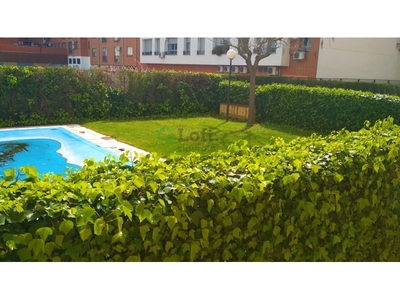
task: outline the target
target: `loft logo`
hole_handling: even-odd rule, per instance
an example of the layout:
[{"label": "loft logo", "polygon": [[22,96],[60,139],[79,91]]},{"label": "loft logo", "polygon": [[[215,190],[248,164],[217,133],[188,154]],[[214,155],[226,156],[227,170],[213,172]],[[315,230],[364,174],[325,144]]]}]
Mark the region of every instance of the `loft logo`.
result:
[{"label": "loft logo", "polygon": [[161,127],[158,131],[157,138],[158,140],[166,142],[168,145],[172,145],[175,141],[180,142],[213,142],[218,140],[223,141],[228,133],[222,134],[221,135],[221,131],[213,129],[208,129],[204,128],[200,131],[192,130],[194,131],[185,131],[184,128],[178,128],[176,135],[170,127],[165,125]]},{"label": "loft logo", "polygon": [[210,142],[218,140],[215,138],[216,132],[210,129],[202,129],[200,132],[196,131],[192,131],[184,135],[183,130],[185,129],[181,128],[178,128],[178,141],[183,142],[187,141],[191,141],[195,142],[200,141],[204,142],[208,141]]}]

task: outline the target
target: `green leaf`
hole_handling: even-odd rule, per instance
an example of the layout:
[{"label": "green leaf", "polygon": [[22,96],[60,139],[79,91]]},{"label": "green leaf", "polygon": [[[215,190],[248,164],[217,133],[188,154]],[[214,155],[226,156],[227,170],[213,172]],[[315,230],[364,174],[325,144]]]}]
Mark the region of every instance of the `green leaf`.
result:
[{"label": "green leaf", "polygon": [[63,220],[65,221],[62,221],[59,227],[59,230],[65,234],[63,235],[67,235],[72,228],[73,230],[74,224],[72,221],[68,220]]},{"label": "green leaf", "polygon": [[126,260],[126,262],[141,262],[141,260],[140,256],[136,255],[134,256],[129,256]]},{"label": "green leaf", "polygon": [[298,173],[294,173],[290,175],[292,178],[292,182],[295,182],[300,178],[300,174]]},{"label": "green leaf", "polygon": [[83,242],[89,238],[92,234],[92,230],[87,228],[80,230],[79,233],[81,238]]},{"label": "green leaf", "polygon": [[286,229],[286,236],[288,237],[290,233],[294,231],[294,226],[291,224],[289,224]]},{"label": "green leaf", "polygon": [[4,178],[5,181],[13,181],[15,177],[15,175],[16,169],[6,169],[8,170],[4,170],[5,177]]},{"label": "green leaf", "polygon": [[41,227],[43,228],[38,228],[36,231],[36,235],[39,235],[42,240],[45,241],[46,241],[47,237],[50,235],[52,235],[53,231],[51,228],[47,227]]},{"label": "green leaf", "polygon": [[212,207],[213,209],[214,204],[214,200],[212,199],[208,199],[207,202],[207,209],[210,214]]},{"label": "green leaf", "polygon": [[236,227],[233,231],[233,236],[236,238],[241,238],[241,234],[242,232],[240,228],[238,227]]},{"label": "green leaf", "polygon": [[190,250],[190,261],[194,261],[195,258],[198,252],[199,252],[201,248],[199,242],[195,241],[191,243]]},{"label": "green leaf", "polygon": [[[19,250],[18,250],[17,254],[20,258],[21,261],[27,261],[31,260],[31,252],[27,247],[23,248]],[[42,239],[41,241],[43,242]]]},{"label": "green leaf", "polygon": [[10,250],[14,250],[18,248],[18,242],[17,244],[16,240],[8,240],[6,241],[6,245]]},{"label": "green leaf", "polygon": [[150,230],[149,226],[147,225],[143,225],[145,226],[140,226],[140,233],[143,241],[144,240],[145,240],[147,232],[151,231]]},{"label": "green leaf", "polygon": [[64,236],[65,235],[56,235],[55,242],[56,244],[62,247]]},{"label": "green leaf", "polygon": [[152,192],[155,193],[156,193],[158,189],[158,185],[157,183],[153,181],[153,183],[152,181],[149,185],[150,187]]},{"label": "green leaf", "polygon": [[116,220],[117,221],[118,231],[122,231],[123,219],[122,217],[117,217]]},{"label": "green leaf", "polygon": [[94,234],[99,236],[100,234],[101,236],[104,227],[106,223],[103,218],[98,218],[94,223]]},{"label": "green leaf", "polygon": [[202,236],[204,240],[208,241],[209,231],[209,230],[205,228],[201,230],[202,232]]},{"label": "green leaf", "polygon": [[168,252],[169,252],[169,250],[173,247],[173,243],[171,241],[167,241],[165,247],[165,251]]},{"label": "green leaf", "polygon": [[241,202],[245,194],[245,192],[243,188],[240,188],[234,187],[231,192],[231,194],[234,198],[236,201]]},{"label": "green leaf", "polygon": [[297,168],[295,169],[300,170],[302,169],[302,161],[298,159],[296,159],[293,161],[293,165]]},{"label": "green leaf", "polygon": [[51,255],[56,245],[56,243],[52,242],[48,242],[50,243],[46,243],[44,249],[45,253],[50,257],[51,257]]},{"label": "green leaf", "polygon": [[123,211],[130,221],[132,221],[132,215],[133,207],[129,201],[125,200],[123,202],[122,200],[121,207]]},{"label": "green leaf", "polygon": [[276,246],[281,243],[284,239],[285,238],[281,235],[278,235],[276,238],[274,245],[275,246]]},{"label": "green leaf", "polygon": [[254,217],[253,217],[249,220],[248,225],[248,229],[251,230],[256,224],[257,226],[258,220],[258,219]]},{"label": "green leaf", "polygon": [[344,176],[340,174],[335,172],[334,175],[334,179],[337,183],[341,182],[344,178]]},{"label": "green leaf", "polygon": [[339,236],[335,235],[333,236],[333,240],[332,244],[334,245],[340,242],[341,240]]},{"label": "green leaf", "polygon": [[24,245],[28,245],[28,244],[32,239],[33,238],[31,233],[27,232],[29,233],[19,234],[16,238],[16,242],[17,240],[18,244]]},{"label": "green leaf", "polygon": [[152,236],[153,242],[157,243],[158,242],[159,232],[162,230],[158,227],[155,227],[152,232]]},{"label": "green leaf", "polygon": [[200,227],[203,228],[207,227],[208,226],[208,222],[204,219],[201,219],[200,223]]},{"label": "green leaf", "polygon": [[281,228],[279,226],[275,226],[273,230],[273,235],[276,236],[279,234],[280,234]]},{"label": "green leaf", "polygon": [[133,180],[133,184],[138,188],[140,188],[144,186],[145,184],[145,180],[143,178],[139,177],[138,177]]},{"label": "green leaf", "polygon": [[0,213],[0,226],[5,224],[6,216],[5,215]]},{"label": "green leaf", "polygon": [[43,239],[33,239],[29,242],[28,246],[28,250],[33,250],[34,256],[38,256],[39,254],[44,253],[44,243]]},{"label": "green leaf", "polygon": [[170,216],[168,219],[168,226],[171,230],[177,222],[177,218],[174,216]]}]

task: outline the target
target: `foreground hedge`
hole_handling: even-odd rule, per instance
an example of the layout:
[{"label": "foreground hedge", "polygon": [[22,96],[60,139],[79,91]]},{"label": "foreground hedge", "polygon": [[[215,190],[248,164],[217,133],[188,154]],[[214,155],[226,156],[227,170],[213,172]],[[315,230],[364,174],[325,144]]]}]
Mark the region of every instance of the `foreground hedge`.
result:
[{"label": "foreground hedge", "polygon": [[46,176],[41,180],[33,168],[25,168],[26,181],[16,180],[14,171],[8,171],[4,180],[0,182],[0,261],[400,261],[399,195],[400,191],[400,128],[389,119],[355,132],[340,131],[326,137],[316,136],[298,139],[287,145],[278,138],[273,145],[249,149],[244,142],[231,145],[227,151],[219,151],[205,157],[194,154],[186,157],[172,156],[163,162],[154,157],[147,156],[137,161],[135,167],[127,165],[125,155],[118,161],[109,158],[97,164],[89,159],[81,171],[71,174],[65,179],[60,176]]}]

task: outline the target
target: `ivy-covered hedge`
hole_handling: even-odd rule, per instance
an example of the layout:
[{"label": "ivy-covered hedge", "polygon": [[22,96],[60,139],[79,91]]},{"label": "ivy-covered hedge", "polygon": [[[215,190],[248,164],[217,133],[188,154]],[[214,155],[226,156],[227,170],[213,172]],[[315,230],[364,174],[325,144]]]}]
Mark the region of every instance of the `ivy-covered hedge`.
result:
[{"label": "ivy-covered hedge", "polygon": [[84,120],[98,120],[108,118],[116,118],[120,119],[140,116],[186,114],[218,112],[220,100],[216,97],[220,76],[209,74],[196,74],[181,72],[158,72],[138,73],[123,71],[113,74],[108,73],[101,69],[81,70],[70,68],[53,68],[31,67],[0,66],[0,127],[23,125],[37,125],[78,122]]},{"label": "ivy-covered hedge", "polygon": [[7,171],[7,177],[0,182],[0,261],[400,261],[400,163],[400,128],[389,118],[357,132],[342,131],[323,137],[315,135],[308,138],[300,138],[288,144],[278,139],[271,145],[249,149],[243,141],[230,146],[227,151],[220,151],[204,157],[194,154],[185,157],[173,156],[162,162],[155,157],[147,156],[135,162],[135,167],[128,166],[124,155],[119,162],[109,158],[98,164],[88,160],[82,170],[66,177],[47,175],[41,180],[34,169],[27,167],[22,170],[27,174],[25,181],[16,180],[14,171]]},{"label": "ivy-covered hedge", "polygon": [[[396,124],[400,123],[400,97],[391,95],[386,95],[350,90],[319,87],[310,87],[298,85],[282,84],[268,84],[256,87],[256,107],[257,121],[261,123],[266,122],[292,126],[321,133],[328,133],[334,130],[339,130],[343,128],[350,130],[358,130],[363,127],[365,121],[373,122],[384,119],[390,116],[394,118]],[[231,84],[231,102],[244,104],[248,102],[249,84],[241,81],[233,81]],[[227,81],[221,81],[219,85],[220,87],[220,97],[226,91]]]},{"label": "ivy-covered hedge", "polygon": [[[383,83],[352,81],[328,80],[306,79],[276,76],[257,76],[256,81],[256,85],[274,84],[286,84],[301,85],[313,87],[339,88],[360,91],[370,92],[378,94],[387,94],[400,96],[400,84]],[[231,79],[235,80],[249,82],[249,77],[245,76],[233,75]]]}]

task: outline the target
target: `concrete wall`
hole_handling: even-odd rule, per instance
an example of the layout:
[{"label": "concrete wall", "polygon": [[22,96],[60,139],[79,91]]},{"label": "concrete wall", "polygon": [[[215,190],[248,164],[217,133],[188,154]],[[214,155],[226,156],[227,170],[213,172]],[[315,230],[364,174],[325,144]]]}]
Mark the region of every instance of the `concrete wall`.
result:
[{"label": "concrete wall", "polygon": [[324,79],[365,80],[375,80],[382,81],[395,80],[400,80],[400,52],[397,44],[398,38],[325,38],[321,39],[316,77]]}]

